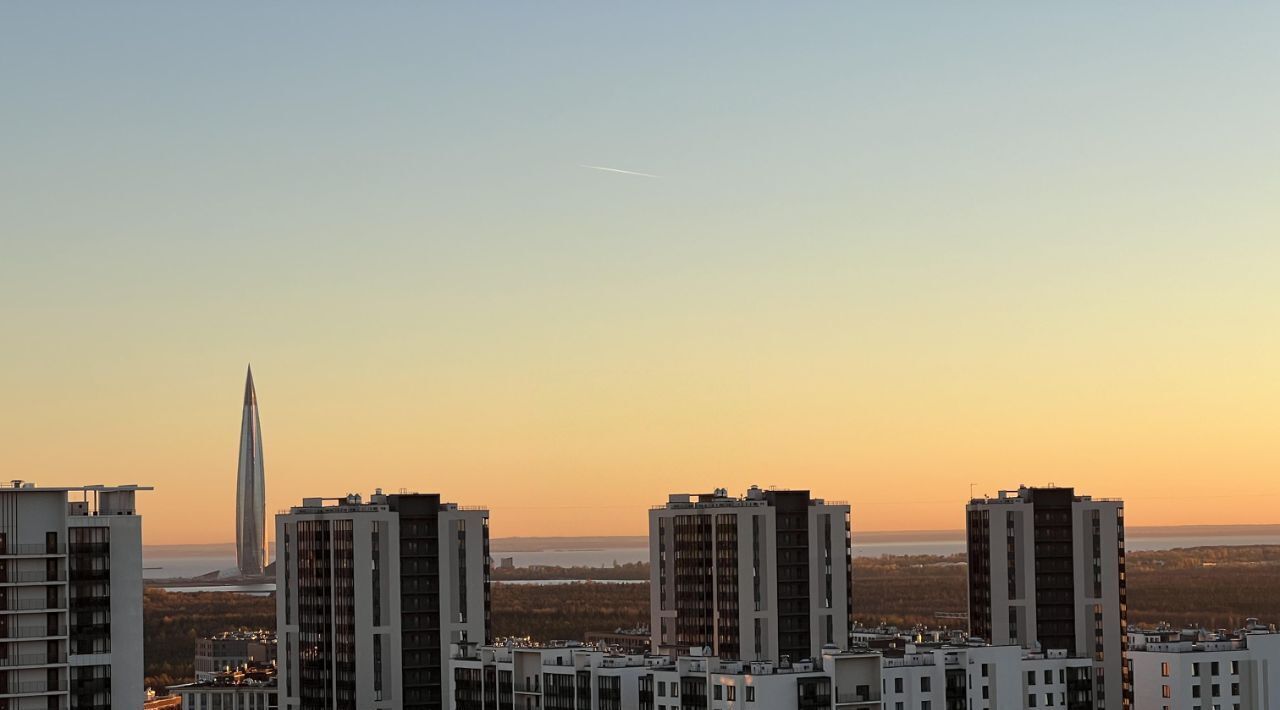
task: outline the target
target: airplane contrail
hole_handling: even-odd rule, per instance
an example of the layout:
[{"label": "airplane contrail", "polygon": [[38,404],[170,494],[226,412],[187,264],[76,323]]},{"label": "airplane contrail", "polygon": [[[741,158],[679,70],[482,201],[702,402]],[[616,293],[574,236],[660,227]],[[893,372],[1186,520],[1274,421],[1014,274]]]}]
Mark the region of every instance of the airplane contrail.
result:
[{"label": "airplane contrail", "polygon": [[595,170],[652,178],[661,178],[662,176],[641,172],[586,164],[579,164],[578,167]]}]

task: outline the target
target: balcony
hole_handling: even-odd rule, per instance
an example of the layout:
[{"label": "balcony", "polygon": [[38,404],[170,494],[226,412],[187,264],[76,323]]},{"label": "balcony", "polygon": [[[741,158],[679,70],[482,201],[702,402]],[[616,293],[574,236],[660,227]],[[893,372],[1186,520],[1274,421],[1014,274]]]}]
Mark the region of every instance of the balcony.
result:
[{"label": "balcony", "polygon": [[0,614],[11,613],[36,612],[62,612],[67,610],[63,600],[56,600],[60,603],[50,607],[48,598],[39,598],[37,599],[12,599],[0,604]]},{"label": "balcony", "polygon": [[67,636],[67,627],[63,625],[51,627],[43,625],[21,628],[10,628],[4,631],[0,631],[0,641],[30,639],[53,638],[62,638]]},{"label": "balcony", "polygon": [[14,544],[0,545],[0,558],[31,557],[54,557],[66,555],[66,546],[60,543],[53,545],[42,543],[30,543],[28,544]]},{"label": "balcony", "polygon": [[65,655],[59,655],[51,657],[44,654],[25,654],[0,658],[0,669],[8,670],[26,666],[33,667],[42,667],[52,665],[59,665],[67,663],[67,659]]},{"label": "balcony", "polygon": [[53,693],[61,693],[67,690],[66,683],[62,681],[51,683],[44,681],[29,681],[18,683],[12,683],[5,685],[0,685],[0,698],[10,698],[31,695],[45,695]]},{"label": "balcony", "polygon": [[66,573],[62,570],[57,570],[50,574],[48,570],[24,570],[20,571],[10,571],[0,574],[0,584],[39,584],[60,583],[66,581]]},{"label": "balcony", "polygon": [[877,709],[881,708],[881,700],[879,688],[869,690],[869,692],[846,692],[837,690],[835,694],[835,706],[843,710],[869,710],[873,708]]},{"label": "balcony", "polygon": [[110,597],[98,596],[90,597],[75,597],[71,599],[68,610],[73,612],[109,610],[111,605],[111,601]]}]

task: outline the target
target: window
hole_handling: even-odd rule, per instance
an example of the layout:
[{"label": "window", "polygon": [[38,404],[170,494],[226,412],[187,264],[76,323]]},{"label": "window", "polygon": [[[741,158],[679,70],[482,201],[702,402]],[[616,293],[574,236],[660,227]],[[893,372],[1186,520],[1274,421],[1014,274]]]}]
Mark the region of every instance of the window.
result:
[{"label": "window", "polygon": [[1027,671],[1027,685],[1032,686],[1036,685],[1036,675],[1034,671]]},{"label": "window", "polygon": [[902,677],[898,677],[894,679],[894,693],[900,693],[904,692],[904,683]]},{"label": "window", "polygon": [[[1161,673],[1162,677],[1170,677],[1170,668],[1168,662],[1161,662]],[[1164,697],[1169,697],[1168,695]]]},{"label": "window", "polygon": [[745,690],[746,692],[746,702],[755,702],[755,697],[754,686],[747,686]]},{"label": "window", "polygon": [[716,684],[713,690],[713,695],[715,700],[722,700],[722,686]]},{"label": "window", "polygon": [[929,692],[931,689],[931,678],[928,676],[922,676],[920,679],[920,690],[923,692]]}]

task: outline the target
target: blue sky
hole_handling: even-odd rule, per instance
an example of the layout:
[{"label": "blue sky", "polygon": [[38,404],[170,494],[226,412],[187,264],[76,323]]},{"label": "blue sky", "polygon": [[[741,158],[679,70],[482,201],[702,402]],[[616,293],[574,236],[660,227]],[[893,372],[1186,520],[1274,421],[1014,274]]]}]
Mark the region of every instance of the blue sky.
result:
[{"label": "blue sky", "polygon": [[[420,470],[489,471],[631,501],[659,497],[673,486],[811,482],[834,498],[889,498],[881,478],[911,474],[962,495],[974,479],[993,490],[1027,469],[1081,471],[1081,486],[1134,477],[1118,494],[1157,496],[1167,479],[1190,486],[1224,464],[1268,496],[1276,410],[1277,241],[1280,6],[1264,3],[881,4],[839,3],[208,4],[11,3],[0,8],[1,190],[0,310],[11,345],[0,356],[0,386],[28,405],[0,413],[0,465],[61,481],[98,466],[106,477],[136,474],[181,493],[186,475],[232,481],[238,378],[247,359],[260,371],[273,506],[306,495],[309,480],[340,489],[353,464],[376,463],[387,487],[425,487]],[[515,487],[505,503],[524,530],[549,531],[519,507],[544,494]],[[1188,516],[1151,510],[1149,522],[1222,522],[1224,510]],[[872,513],[872,526],[955,527],[942,518],[913,521]],[[353,438],[347,449],[321,456],[314,441],[338,429]],[[583,521],[584,532],[635,531],[610,517]],[[136,461],[139,440],[162,442],[149,460]],[[655,178],[583,169],[583,163],[649,173]],[[491,496],[461,480],[455,498]],[[599,487],[598,480],[638,479],[623,491]],[[181,527],[156,513],[161,531]]]}]

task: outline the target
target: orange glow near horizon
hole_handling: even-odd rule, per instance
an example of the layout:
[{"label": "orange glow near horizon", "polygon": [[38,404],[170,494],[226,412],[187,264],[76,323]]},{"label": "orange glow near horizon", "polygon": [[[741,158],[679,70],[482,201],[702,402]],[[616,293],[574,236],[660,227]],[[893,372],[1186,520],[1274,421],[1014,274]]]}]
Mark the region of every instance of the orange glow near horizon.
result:
[{"label": "orange glow near horizon", "polygon": [[[1008,389],[978,398],[983,374],[974,371],[966,387],[912,379],[912,389],[891,387],[879,377],[837,388],[816,369],[791,375],[784,387],[763,368],[736,381],[703,373],[665,373],[663,387],[638,388],[602,375],[588,385],[552,393],[536,380],[489,382],[470,393],[455,377],[450,388],[392,371],[361,382],[327,382],[323,398],[308,382],[309,373],[255,364],[265,437],[269,517],[304,497],[405,489],[441,493],[448,501],[491,507],[493,536],[646,535],[648,506],[663,503],[668,493],[706,491],[719,486],[739,493],[751,485],[810,488],[817,496],[851,502],[855,531],[960,529],[971,482],[978,496],[1022,483],[1072,485],[1083,494],[1126,499],[1129,525],[1256,524],[1277,522],[1264,503],[1275,498],[1268,471],[1277,463],[1263,428],[1238,419],[1208,421],[1159,406],[1169,398],[1108,394],[1109,405],[1125,417],[1103,416],[1087,404],[1105,384],[1087,396],[1069,382],[1037,389],[1033,402]],[[140,494],[147,544],[217,543],[232,540],[239,389],[235,372],[216,380],[157,379],[148,387],[132,386],[126,416],[108,417],[109,425],[79,428],[58,447],[10,462],[42,484],[136,482],[156,485],[156,492]],[[104,391],[85,399],[72,387],[64,401],[53,391],[35,421],[56,422],[83,400],[101,404],[78,411],[88,421],[126,402],[126,391]],[[1251,481],[1248,506],[1230,492],[1210,493],[1203,482],[1228,469],[1236,480]],[[1228,401],[1201,396],[1197,409],[1226,416]],[[164,408],[170,397],[188,402],[180,417]],[[148,430],[151,444],[139,448],[127,432]],[[666,401],[663,392],[686,392],[683,402]]]}]

